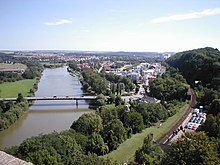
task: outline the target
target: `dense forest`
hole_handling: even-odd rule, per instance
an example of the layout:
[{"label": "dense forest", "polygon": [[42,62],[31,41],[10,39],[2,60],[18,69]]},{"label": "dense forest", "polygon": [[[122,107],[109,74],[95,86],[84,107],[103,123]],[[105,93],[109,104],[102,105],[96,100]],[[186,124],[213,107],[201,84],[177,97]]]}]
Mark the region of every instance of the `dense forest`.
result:
[{"label": "dense forest", "polygon": [[[220,150],[220,85],[220,54],[219,50],[210,47],[206,47],[189,51],[181,52],[170,58],[167,61],[168,64],[178,69],[183,75],[192,87],[196,90],[197,96],[197,106],[203,105],[208,114],[207,120],[200,130],[206,133],[192,134],[187,134],[185,138],[181,139],[176,143],[172,144],[170,152],[168,152],[166,162],[169,164],[175,164],[180,161],[184,164],[220,164],[219,158]],[[190,139],[193,139],[194,143],[190,145]],[[193,149],[188,146],[193,145]],[[186,146],[186,142],[189,144]]]},{"label": "dense forest", "polygon": [[213,89],[218,89],[220,84],[220,53],[218,49],[211,48],[209,47],[205,47],[207,48],[202,48],[178,53],[167,60],[167,63],[172,66],[179,69],[183,76],[186,78],[190,85],[194,85],[195,81],[200,81],[204,87],[215,88]]},{"label": "dense forest", "polygon": [[218,106],[219,105],[220,93],[220,52],[216,49],[211,48],[207,47],[208,48],[197,49],[195,50],[178,53],[167,61],[170,65],[179,69],[179,70],[190,84],[193,87],[197,90],[198,102],[198,104],[205,106],[208,111],[209,109],[209,113],[216,115],[220,110]]},{"label": "dense forest", "polygon": [[166,73],[154,80],[155,81],[150,82],[150,91],[153,96],[158,99],[164,101],[180,100],[184,100],[187,99],[187,92],[189,87],[188,86],[185,79],[184,79],[182,75],[178,73],[178,71],[173,68],[168,68],[170,69]]}]

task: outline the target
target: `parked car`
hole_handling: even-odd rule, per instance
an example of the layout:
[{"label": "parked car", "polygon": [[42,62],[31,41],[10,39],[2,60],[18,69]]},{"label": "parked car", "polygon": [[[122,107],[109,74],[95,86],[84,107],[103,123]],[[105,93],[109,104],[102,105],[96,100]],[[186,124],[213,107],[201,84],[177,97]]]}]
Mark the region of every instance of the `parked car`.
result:
[{"label": "parked car", "polygon": [[193,123],[188,123],[187,126],[188,129],[192,129],[193,125]]},{"label": "parked car", "polygon": [[192,130],[196,130],[197,129],[197,125],[195,124],[193,125],[192,126]]}]

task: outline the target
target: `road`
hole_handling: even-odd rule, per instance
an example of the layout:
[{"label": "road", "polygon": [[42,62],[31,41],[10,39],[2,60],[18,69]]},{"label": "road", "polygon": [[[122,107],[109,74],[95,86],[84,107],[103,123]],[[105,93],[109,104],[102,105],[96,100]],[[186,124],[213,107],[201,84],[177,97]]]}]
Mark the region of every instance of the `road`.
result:
[{"label": "road", "polygon": [[162,138],[157,141],[157,143],[161,144],[165,144],[172,135],[174,131],[178,129],[182,124],[189,114],[191,111],[192,113],[192,108],[196,103],[196,95],[194,90],[192,89],[190,89],[191,94],[191,98],[189,106],[182,117],[178,120],[178,122],[172,127],[170,129]]},{"label": "road", "polygon": [[[42,97],[25,97],[23,98],[29,101],[30,100],[96,100],[97,98],[97,96],[44,96]],[[15,101],[18,99],[16,98],[0,98],[0,100],[11,101]]]}]

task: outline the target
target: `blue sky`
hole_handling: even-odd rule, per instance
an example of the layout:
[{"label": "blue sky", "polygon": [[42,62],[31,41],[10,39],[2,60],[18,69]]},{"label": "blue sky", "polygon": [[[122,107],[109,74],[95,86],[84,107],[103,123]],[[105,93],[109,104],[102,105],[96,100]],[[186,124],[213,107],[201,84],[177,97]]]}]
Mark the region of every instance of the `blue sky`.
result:
[{"label": "blue sky", "polygon": [[0,49],[3,50],[62,50],[119,51],[154,51],[158,52],[173,51],[180,51],[209,46],[220,49],[220,0],[186,0],[182,1],[178,0],[0,0]]}]

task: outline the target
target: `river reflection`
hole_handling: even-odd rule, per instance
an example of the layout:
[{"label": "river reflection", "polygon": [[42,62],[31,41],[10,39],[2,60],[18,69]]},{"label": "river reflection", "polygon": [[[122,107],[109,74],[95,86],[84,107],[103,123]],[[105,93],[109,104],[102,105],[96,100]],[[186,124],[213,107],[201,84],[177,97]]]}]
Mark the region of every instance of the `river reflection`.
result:
[{"label": "river reflection", "polygon": [[[1,149],[15,145],[19,145],[23,140],[29,137],[39,135],[37,134],[44,133],[42,134],[49,133],[55,131],[59,132],[63,130],[69,129],[73,121],[77,120],[82,114],[92,112],[92,110],[88,109],[88,103],[84,101],[79,101],[77,107],[74,100],[68,100],[60,101],[62,100],[54,101],[55,100],[50,101],[37,101],[29,108],[29,112],[24,115],[13,125],[8,129],[4,131],[0,132],[0,147]],[[81,96],[83,93],[81,89],[81,85],[77,77],[74,77],[69,74],[66,67],[61,68],[51,69],[45,69],[44,71],[38,87],[38,91],[36,92],[36,96],[66,96],[68,95]]]}]

